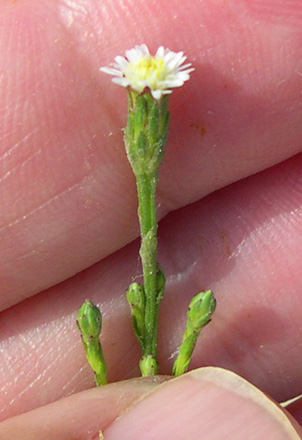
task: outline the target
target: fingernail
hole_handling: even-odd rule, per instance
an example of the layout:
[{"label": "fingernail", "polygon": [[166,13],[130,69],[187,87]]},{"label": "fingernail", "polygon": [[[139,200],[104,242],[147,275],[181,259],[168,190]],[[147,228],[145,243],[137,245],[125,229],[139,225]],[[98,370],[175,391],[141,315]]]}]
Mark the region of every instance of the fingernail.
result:
[{"label": "fingernail", "polygon": [[212,367],[206,367],[194,371],[162,384],[128,410],[111,424],[104,432],[104,440],[115,440],[119,439],[128,440],[171,440],[198,440],[202,439],[211,440],[243,440],[267,439],[282,440],[297,440],[302,439],[283,410],[258,389],[234,373],[220,368]]}]

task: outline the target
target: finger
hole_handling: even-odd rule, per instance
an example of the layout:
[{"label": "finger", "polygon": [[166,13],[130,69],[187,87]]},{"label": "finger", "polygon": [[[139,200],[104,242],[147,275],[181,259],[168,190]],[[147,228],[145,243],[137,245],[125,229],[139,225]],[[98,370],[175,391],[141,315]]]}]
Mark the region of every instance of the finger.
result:
[{"label": "finger", "polygon": [[19,438],[23,440],[53,440],[99,439],[99,431],[105,429],[116,418],[136,400],[143,395],[148,393],[165,380],[162,376],[153,378],[137,379],[94,389],[80,393],[46,406],[0,423],[0,439],[5,440],[13,438]]},{"label": "finger", "polygon": [[295,421],[262,392],[238,376],[226,370],[209,367],[200,370],[196,370],[180,378],[166,383],[156,389],[110,425],[104,432],[106,440],[121,438],[125,440],[134,440],[143,438],[147,440],[163,438],[174,440],[188,438],[195,440],[202,438],[220,440],[228,438],[237,439],[273,438],[277,440],[301,439],[302,430]]},{"label": "finger", "polygon": [[[139,39],[155,47],[162,43],[174,49],[184,50],[196,68],[191,82],[171,97],[172,125],[166,160],[161,170],[159,215],[198,199],[218,188],[281,161],[301,150],[301,100],[298,92],[301,88],[301,8],[298,0],[291,3],[291,10],[268,0],[257,6],[243,0],[235,5],[192,1],[189,5],[173,0],[164,2],[125,1],[122,8],[112,8],[112,2],[89,2],[71,8],[69,4],[60,2],[32,2],[9,2],[1,4],[0,13],[1,28],[0,49],[6,67],[2,77],[6,85],[1,90],[1,197],[0,239],[1,289],[0,308],[4,308],[69,277],[123,246],[137,236],[136,201],[134,182],[124,152],[121,129],[125,124],[126,104],[125,91],[117,88],[99,71],[99,67],[110,62],[117,53],[136,44],[138,25],[140,30]],[[150,28],[150,15],[156,24]]]},{"label": "finger", "polygon": [[[302,254],[301,177],[302,155],[220,191],[197,203],[169,215],[161,224],[160,247],[160,262],[167,275],[167,289],[163,300],[160,318],[159,343],[161,372],[169,374],[173,356],[181,339],[187,304],[196,292],[210,287],[214,290],[218,303],[213,322],[203,330],[192,361],[192,367],[203,365],[217,365],[234,370],[280,401],[302,392],[300,368],[302,353],[300,341],[302,316],[300,267]],[[129,310],[124,293],[134,275],[140,275],[138,260],[138,243],[134,243],[75,277],[2,313],[0,324],[1,344],[0,361],[1,417],[5,418],[31,409],[93,385],[93,375],[87,364],[76,327],[76,311],[85,298],[89,298],[101,307],[103,315],[102,343],[108,367],[110,381],[138,375],[139,348],[132,333]]]},{"label": "finger", "polygon": [[102,430],[106,439],[127,438],[135,440],[143,437],[147,439],[156,438],[175,439],[182,438],[199,439],[201,434],[208,439],[217,440],[231,436],[233,440],[244,438],[256,438],[297,439],[302,432],[301,428],[289,415],[258,389],[229,371],[209,367],[192,372],[162,385],[158,385],[164,378],[143,379],[115,384],[83,392],[28,413],[10,419],[0,424],[0,435],[3,440],[19,437],[25,440],[51,439],[62,440],[99,438],[99,430]]}]

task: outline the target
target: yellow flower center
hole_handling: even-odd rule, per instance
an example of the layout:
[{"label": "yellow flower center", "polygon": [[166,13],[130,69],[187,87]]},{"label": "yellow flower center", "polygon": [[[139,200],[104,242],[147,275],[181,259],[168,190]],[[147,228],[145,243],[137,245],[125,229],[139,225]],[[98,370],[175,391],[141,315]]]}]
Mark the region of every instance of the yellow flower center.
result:
[{"label": "yellow flower center", "polygon": [[156,89],[158,86],[158,81],[164,78],[165,74],[165,64],[162,58],[146,57],[141,59],[134,63],[129,63],[129,73],[125,75],[132,81],[130,82],[136,83],[139,81],[148,81],[149,85],[152,89]]}]

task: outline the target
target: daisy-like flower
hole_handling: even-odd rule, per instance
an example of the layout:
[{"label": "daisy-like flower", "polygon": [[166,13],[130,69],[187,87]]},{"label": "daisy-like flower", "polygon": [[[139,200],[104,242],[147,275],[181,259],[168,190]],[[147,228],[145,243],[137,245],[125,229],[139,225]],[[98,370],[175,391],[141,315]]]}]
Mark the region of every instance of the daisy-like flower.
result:
[{"label": "daisy-like flower", "polygon": [[190,63],[183,64],[187,58],[183,52],[174,52],[161,46],[157,50],[155,56],[151,55],[147,46],[144,44],[135,46],[132,50],[126,50],[125,57],[119,56],[115,57],[115,62],[110,65],[113,67],[104,67],[100,68],[101,71],[114,76],[113,82],[124,87],[128,87],[141,94],[146,88],[150,89],[151,94],[155,100],[160,100],[163,95],[170,94],[173,88],[182,86],[189,78],[191,73],[194,69]]}]

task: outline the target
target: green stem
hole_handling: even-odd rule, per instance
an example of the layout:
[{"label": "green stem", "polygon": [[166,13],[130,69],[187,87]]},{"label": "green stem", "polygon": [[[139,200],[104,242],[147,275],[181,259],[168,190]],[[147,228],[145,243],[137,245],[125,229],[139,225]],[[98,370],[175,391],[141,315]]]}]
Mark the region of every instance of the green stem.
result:
[{"label": "green stem", "polygon": [[[146,299],[145,310],[145,324],[144,345],[143,356],[151,355],[154,360],[156,360],[157,344],[157,316],[158,310],[157,297],[158,293],[157,272],[157,230],[156,207],[155,199],[157,179],[157,173],[151,174],[144,173],[136,175],[138,198],[139,206],[138,211],[141,233],[141,243],[140,254],[142,262],[145,295]],[[156,372],[153,367],[152,374],[156,374]],[[146,372],[142,374],[150,374]]]},{"label": "green stem", "polygon": [[[128,104],[129,108],[128,119],[124,138],[128,158],[136,178],[139,205],[138,211],[141,233],[141,243],[140,254],[142,263],[144,283],[143,287],[144,291],[136,292],[128,291],[128,298],[132,312],[132,321],[134,325],[134,330],[141,346],[143,356],[140,362],[140,368],[143,376],[157,374],[158,366],[156,358],[157,344],[157,320],[160,300],[163,294],[164,284],[164,276],[157,264],[157,227],[155,194],[158,175],[158,169],[162,160],[168,132],[169,119],[168,104],[168,94],[159,101],[154,100],[148,90],[141,94],[129,89],[128,94]],[[141,325],[141,318],[144,314],[144,325]],[[145,310],[141,309],[142,303],[143,299]],[[133,297],[138,293],[138,298]]]}]

